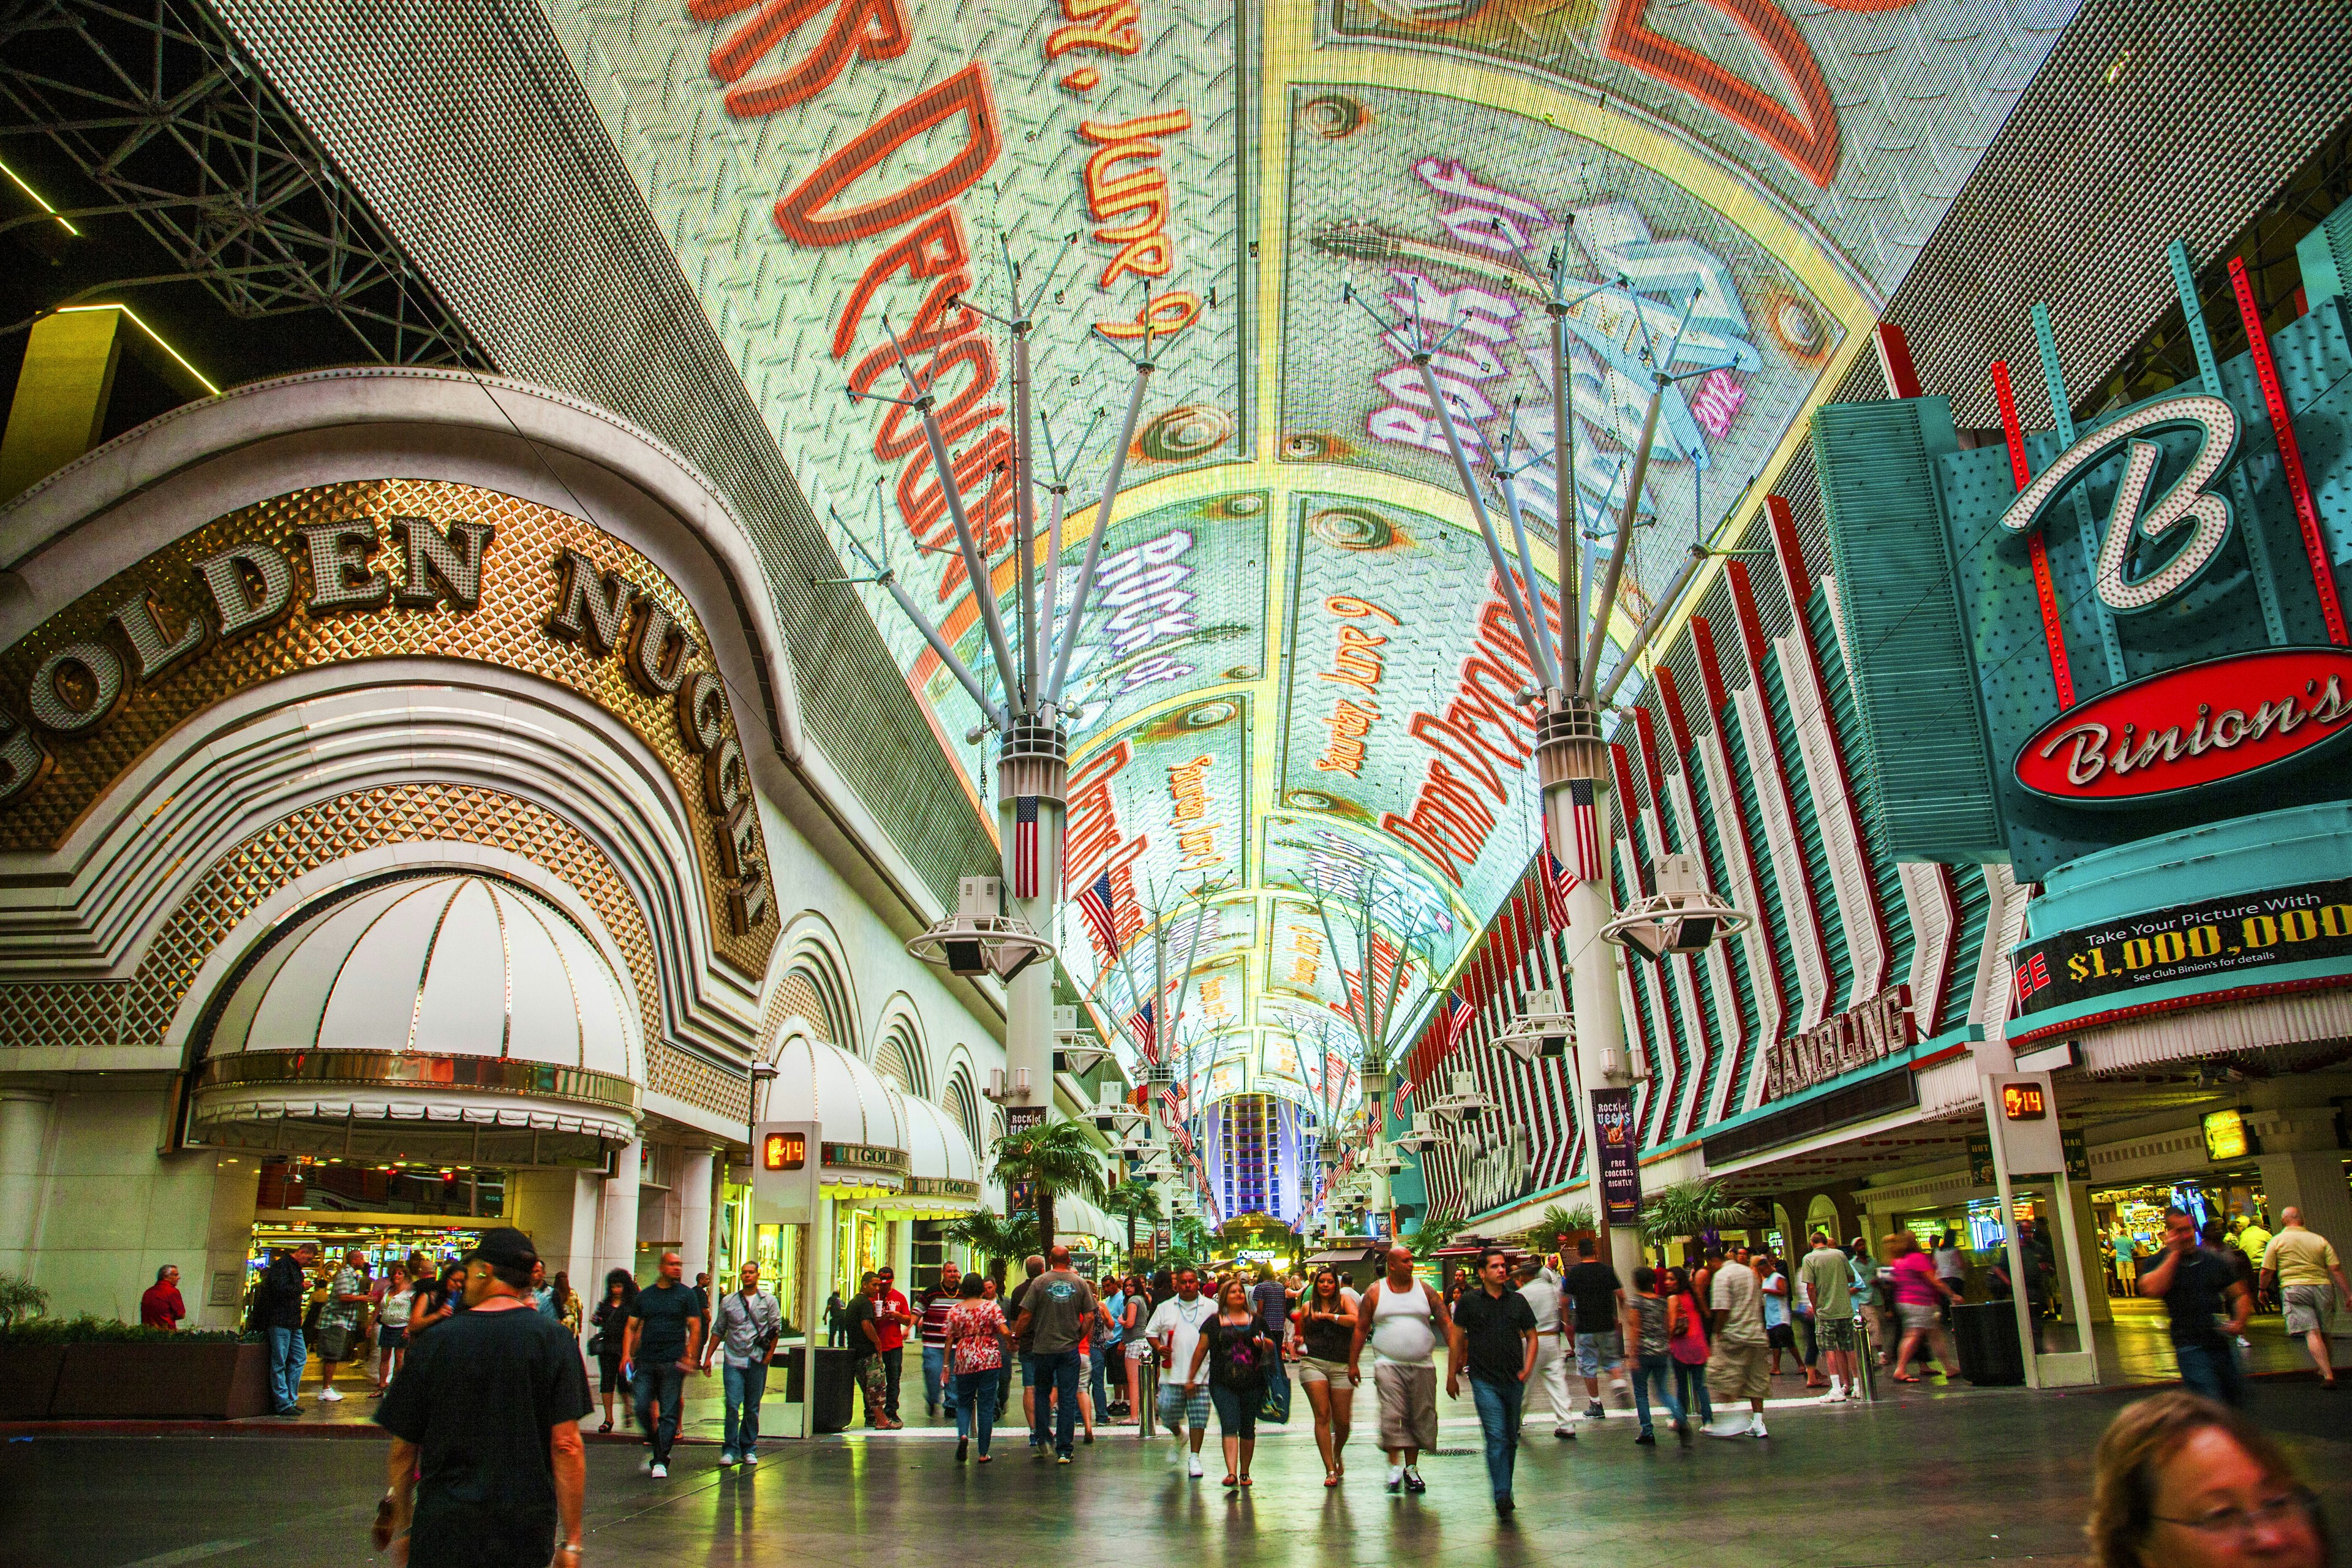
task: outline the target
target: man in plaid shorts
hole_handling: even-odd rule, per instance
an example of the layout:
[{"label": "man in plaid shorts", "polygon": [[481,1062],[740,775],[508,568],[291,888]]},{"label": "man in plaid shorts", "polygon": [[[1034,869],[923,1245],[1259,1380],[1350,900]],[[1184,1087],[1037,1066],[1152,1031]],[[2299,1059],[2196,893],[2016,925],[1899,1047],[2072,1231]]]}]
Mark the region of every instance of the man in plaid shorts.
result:
[{"label": "man in plaid shorts", "polygon": [[1811,1249],[1797,1270],[1813,1305],[1815,1333],[1831,1386],[1822,1398],[1823,1403],[1841,1402],[1858,1395],[1854,1365],[1855,1329],[1851,1266],[1845,1253],[1832,1245],[1825,1233],[1816,1232],[1811,1237]]},{"label": "man in plaid shorts", "polygon": [[1175,1278],[1177,1295],[1158,1306],[1145,1331],[1157,1352],[1165,1375],[1159,1394],[1159,1415],[1171,1430],[1182,1429],[1189,1434],[1188,1475],[1197,1479],[1204,1473],[1199,1455],[1209,1417],[1210,1402],[1206,1382],[1188,1383],[1180,1381],[1192,1365],[1201,1329],[1218,1311],[1214,1302],[1200,1294],[1198,1273],[1190,1267],[1179,1269]]}]

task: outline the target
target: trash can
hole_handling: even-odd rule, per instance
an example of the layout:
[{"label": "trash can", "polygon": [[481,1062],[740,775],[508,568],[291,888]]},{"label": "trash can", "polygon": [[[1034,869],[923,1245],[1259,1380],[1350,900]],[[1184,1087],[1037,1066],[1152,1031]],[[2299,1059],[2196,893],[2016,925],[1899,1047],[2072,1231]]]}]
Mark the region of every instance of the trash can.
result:
[{"label": "trash can", "polygon": [[[816,1393],[813,1428],[821,1434],[845,1431],[852,1424],[856,1400],[856,1352],[846,1347],[820,1347],[816,1350]],[[784,1402],[798,1403],[805,1399],[804,1347],[793,1346],[780,1350],[776,1358],[785,1369]]]},{"label": "trash can", "polygon": [[2026,1381],[2014,1304],[2009,1300],[1957,1304],[1950,1309],[1951,1327],[1961,1377],[1978,1386],[2020,1384]]}]

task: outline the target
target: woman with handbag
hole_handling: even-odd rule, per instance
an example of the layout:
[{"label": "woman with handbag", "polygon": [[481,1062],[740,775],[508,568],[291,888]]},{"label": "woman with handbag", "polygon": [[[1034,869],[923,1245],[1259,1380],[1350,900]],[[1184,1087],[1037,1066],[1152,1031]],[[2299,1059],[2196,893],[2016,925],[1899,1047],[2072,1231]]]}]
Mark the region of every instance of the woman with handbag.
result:
[{"label": "woman with handbag", "polygon": [[1205,1363],[1211,1399],[1217,1413],[1228,1469],[1223,1486],[1247,1488],[1254,1484],[1248,1472],[1255,1445],[1255,1425],[1273,1359],[1280,1355],[1281,1344],[1268,1335],[1244,1279],[1238,1274],[1228,1277],[1219,1287],[1217,1315],[1202,1328],[1184,1383],[1196,1384]]},{"label": "woman with handbag", "polygon": [[1705,1373],[1711,1351],[1706,1331],[1706,1315],[1683,1268],[1667,1269],[1668,1354],[1673,1363],[1676,1401],[1688,1419],[1694,1410],[1700,1424],[1712,1423],[1713,1412]]},{"label": "woman with handbag", "polygon": [[953,1409],[958,1429],[957,1463],[965,1462],[976,1428],[980,1464],[991,1463],[989,1449],[999,1404],[998,1392],[1005,1363],[1004,1348],[1010,1335],[1002,1310],[981,1274],[963,1275],[956,1304],[949,1310],[946,1327],[947,1366],[953,1381]]},{"label": "woman with handbag", "polygon": [[[604,1295],[590,1319],[593,1331],[585,1349],[598,1362],[598,1385],[604,1414],[600,1433],[613,1430],[614,1396],[621,1384],[622,1350],[625,1335],[625,1327],[636,1293],[636,1283],[629,1270],[615,1268],[606,1276]],[[625,1426],[631,1422],[631,1404],[625,1397],[622,1402],[622,1419]]]}]

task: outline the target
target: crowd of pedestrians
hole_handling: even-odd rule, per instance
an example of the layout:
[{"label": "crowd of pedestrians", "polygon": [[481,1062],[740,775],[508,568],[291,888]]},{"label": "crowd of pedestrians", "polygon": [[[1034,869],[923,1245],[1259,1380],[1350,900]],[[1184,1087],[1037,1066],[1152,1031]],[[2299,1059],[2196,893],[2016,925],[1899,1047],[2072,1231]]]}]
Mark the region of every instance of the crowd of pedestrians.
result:
[{"label": "crowd of pedestrians", "polygon": [[[1267,1269],[1082,1278],[1066,1247],[1027,1260],[1016,1288],[948,1267],[909,1302],[887,1269],[868,1273],[838,1313],[872,1430],[896,1429],[907,1337],[919,1335],[926,1412],[955,1421],[957,1461],[987,1465],[1017,1370],[1031,1453],[1068,1466],[1100,1423],[1142,1425],[1150,1380],[1178,1463],[1195,1479],[1213,1414],[1229,1489],[1251,1489],[1259,1422],[1288,1415],[1293,1384],[1305,1392],[1327,1488],[1340,1488],[1368,1363],[1389,1493],[1423,1493],[1422,1460],[1438,1446],[1441,1347],[1444,1394],[1475,1410],[1494,1508],[1508,1519],[1531,1389],[1540,1388],[1554,1436],[1570,1441],[1630,1405],[1636,1446],[1656,1446],[1660,1420],[1674,1438],[1767,1439],[1765,1403],[1784,1357],[1796,1357],[1825,1403],[1859,1396],[1859,1361],[1873,1352],[1858,1323],[1878,1310],[1892,1315],[1880,1353],[1896,1378],[1950,1357],[1940,1314],[1967,1279],[1905,1231],[1886,1238],[1884,1265],[1821,1232],[1791,1260],[1737,1242],[1706,1247],[1686,1268],[1640,1266],[1623,1279],[1587,1237],[1566,1267],[1489,1247],[1441,1293],[1399,1245],[1360,1292],[1330,1268],[1286,1283]],[[578,1335],[585,1327],[610,1432],[615,1392],[644,1436],[647,1474],[667,1477],[689,1375],[723,1373],[722,1468],[757,1466],[761,1405],[784,1314],[752,1264],[717,1299],[668,1252],[649,1286],[616,1268],[591,1309],[546,1275],[520,1232],[496,1230],[437,1275],[419,1258],[373,1289],[356,1254],[323,1270],[308,1245],[274,1258],[254,1301],[280,1393],[289,1399],[310,1331],[328,1368],[352,1360],[361,1325],[374,1321],[385,1394],[377,1417],[395,1436],[378,1541],[409,1536],[409,1563],[432,1563],[424,1537],[464,1528],[563,1562],[577,1548],[580,1424],[593,1409]],[[2170,1447],[2244,1443],[2235,1343],[2256,1298],[2243,1254],[2175,1209],[2163,1253],[2138,1269],[2138,1289],[2164,1301],[2188,1392],[2147,1417],[2121,1417],[2116,1464],[2162,1465]],[[2276,1289],[2330,1387],[2326,1330],[2347,1281],[2333,1247],[2288,1209],[2261,1254],[2260,1282]],[[161,1327],[185,1314],[167,1268],[142,1307]],[[2113,1524],[2119,1536],[2152,1527],[2137,1515]],[[2276,1492],[2255,1462],[2248,1486]]]}]

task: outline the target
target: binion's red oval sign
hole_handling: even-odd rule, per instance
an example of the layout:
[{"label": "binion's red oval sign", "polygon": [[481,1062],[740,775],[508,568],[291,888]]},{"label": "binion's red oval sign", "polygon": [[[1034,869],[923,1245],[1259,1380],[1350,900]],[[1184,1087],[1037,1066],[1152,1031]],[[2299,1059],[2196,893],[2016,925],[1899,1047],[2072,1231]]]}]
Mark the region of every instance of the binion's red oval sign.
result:
[{"label": "binion's red oval sign", "polygon": [[2027,740],[2015,759],[2014,774],[2022,787],[2042,797],[2079,805],[2137,805],[2305,760],[2352,729],[2352,648],[2268,647],[2176,668],[2115,688],[2055,717]]}]

